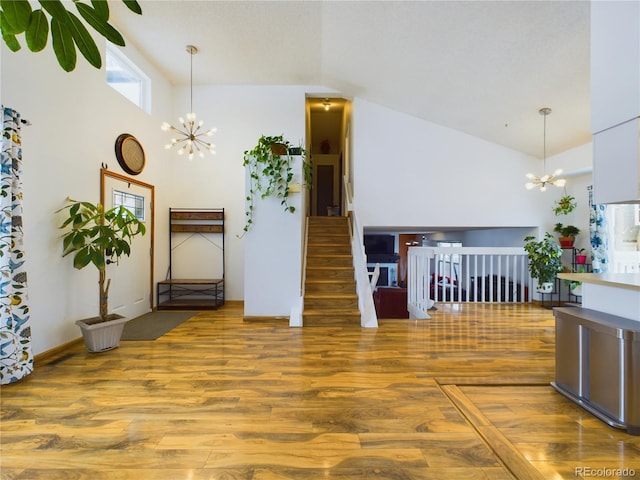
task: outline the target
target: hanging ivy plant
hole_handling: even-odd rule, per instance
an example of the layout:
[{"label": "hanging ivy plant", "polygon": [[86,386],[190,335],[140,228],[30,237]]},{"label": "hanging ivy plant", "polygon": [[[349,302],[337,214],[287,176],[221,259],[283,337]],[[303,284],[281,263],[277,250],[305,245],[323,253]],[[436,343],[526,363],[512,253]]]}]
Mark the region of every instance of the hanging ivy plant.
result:
[{"label": "hanging ivy plant", "polygon": [[243,164],[249,173],[249,191],[246,199],[247,203],[246,220],[242,235],[248,231],[253,223],[254,205],[254,197],[259,194],[262,199],[271,196],[280,199],[285,212],[295,213],[295,207],[289,204],[290,184],[293,179],[293,155],[302,155],[303,167],[304,187],[311,186],[311,163],[308,159],[306,150],[302,147],[292,147],[289,141],[285,140],[283,135],[275,136],[268,136],[262,135],[253,149],[245,151]]},{"label": "hanging ivy plant", "polygon": [[575,199],[572,195],[565,195],[555,202],[553,209],[556,216],[562,215],[566,215],[570,213],[577,207],[577,203]]}]

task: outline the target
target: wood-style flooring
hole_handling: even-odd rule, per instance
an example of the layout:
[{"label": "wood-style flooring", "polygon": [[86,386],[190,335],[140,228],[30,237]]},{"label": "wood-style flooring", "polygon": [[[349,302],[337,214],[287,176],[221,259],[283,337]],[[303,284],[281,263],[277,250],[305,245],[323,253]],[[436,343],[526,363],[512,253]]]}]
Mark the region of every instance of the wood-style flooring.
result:
[{"label": "wood-style flooring", "polygon": [[19,383],[1,387],[1,479],[171,480],[442,479],[551,479],[602,478],[640,478],[640,439],[605,425],[558,394],[549,385],[554,375],[554,322],[552,312],[534,305],[439,305],[430,320],[380,320],[378,330],[338,325],[290,328],[286,319],[244,321],[239,302],[214,311],[201,312],[156,341],[123,341],[118,349],[103,353],[88,353],[80,343],[36,365],[35,373]]}]

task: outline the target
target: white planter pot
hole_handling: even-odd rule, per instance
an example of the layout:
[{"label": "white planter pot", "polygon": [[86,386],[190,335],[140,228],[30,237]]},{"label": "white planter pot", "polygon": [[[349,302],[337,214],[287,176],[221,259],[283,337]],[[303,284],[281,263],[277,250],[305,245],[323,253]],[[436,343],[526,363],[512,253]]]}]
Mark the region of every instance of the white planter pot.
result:
[{"label": "white planter pot", "polygon": [[544,283],[539,283],[536,290],[541,293],[549,293],[553,292],[554,288],[554,282],[542,282]]},{"label": "white planter pot", "polygon": [[113,349],[119,346],[119,342],[125,325],[129,319],[116,314],[110,314],[106,322],[99,322],[99,318],[95,317],[90,319],[79,320],[75,322],[81,329],[87,350],[91,352],[101,352]]},{"label": "white planter pot", "polygon": [[580,284],[571,289],[571,293],[576,296],[581,296],[582,294],[582,284]]}]

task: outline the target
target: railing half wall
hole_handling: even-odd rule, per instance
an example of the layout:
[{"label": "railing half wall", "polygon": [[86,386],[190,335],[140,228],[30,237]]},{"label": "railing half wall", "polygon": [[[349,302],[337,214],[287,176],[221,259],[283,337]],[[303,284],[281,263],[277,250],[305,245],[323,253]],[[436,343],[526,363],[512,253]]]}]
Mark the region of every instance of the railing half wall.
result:
[{"label": "railing half wall", "polygon": [[531,279],[528,269],[528,257],[523,248],[515,247],[410,247],[408,254],[407,285],[408,289],[408,309],[411,318],[430,318],[428,311],[434,302],[473,302],[512,303],[531,302]]}]

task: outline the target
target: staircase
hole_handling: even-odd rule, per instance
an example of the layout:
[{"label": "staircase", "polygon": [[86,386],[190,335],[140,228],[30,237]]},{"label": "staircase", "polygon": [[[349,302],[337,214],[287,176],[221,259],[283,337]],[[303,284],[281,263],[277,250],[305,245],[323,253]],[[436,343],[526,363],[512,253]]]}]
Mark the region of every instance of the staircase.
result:
[{"label": "staircase", "polygon": [[355,281],[348,220],[346,217],[309,217],[307,244],[305,291],[304,298],[303,326],[323,325],[343,325],[347,324],[360,325],[360,315]]}]

